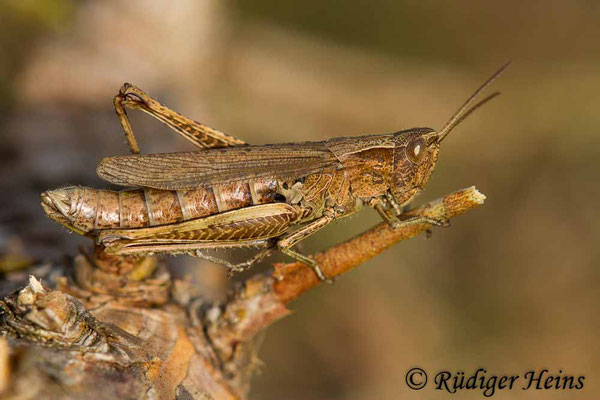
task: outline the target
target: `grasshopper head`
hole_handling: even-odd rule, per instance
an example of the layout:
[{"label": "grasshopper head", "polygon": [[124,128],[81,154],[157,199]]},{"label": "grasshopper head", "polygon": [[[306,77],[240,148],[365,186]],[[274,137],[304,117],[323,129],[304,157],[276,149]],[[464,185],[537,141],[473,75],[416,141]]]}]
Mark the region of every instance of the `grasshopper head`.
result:
[{"label": "grasshopper head", "polygon": [[408,130],[399,132],[394,135],[395,142],[394,155],[393,180],[391,184],[391,192],[395,200],[399,205],[403,205],[407,203],[420,192],[427,182],[431,175],[435,166],[440,148],[437,134],[432,128],[415,128]]},{"label": "grasshopper head", "polygon": [[440,144],[457,125],[478,108],[501,93],[497,92],[493,93],[471,106],[476,97],[482,91],[509,66],[510,62],[504,65],[482,84],[463,104],[448,121],[441,130],[435,131],[429,128],[415,128],[399,132],[394,135],[395,144],[394,151],[394,161],[393,178],[390,189],[395,201],[399,205],[404,205],[420,192],[432,174],[439,152]]}]

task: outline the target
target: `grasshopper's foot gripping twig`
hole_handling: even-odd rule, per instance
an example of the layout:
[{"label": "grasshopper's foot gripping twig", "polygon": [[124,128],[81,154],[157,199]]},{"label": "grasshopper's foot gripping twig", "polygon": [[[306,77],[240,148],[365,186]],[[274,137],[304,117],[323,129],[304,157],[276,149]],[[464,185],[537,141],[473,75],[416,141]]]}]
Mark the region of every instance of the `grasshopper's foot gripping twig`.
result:
[{"label": "grasshopper's foot gripping twig", "polygon": [[288,248],[280,248],[280,251],[289,256],[311,267],[317,276],[319,280],[329,283],[333,283],[332,279],[327,279],[318,265],[316,261],[295,251]]},{"label": "grasshopper's foot gripping twig", "polygon": [[317,264],[316,261],[291,249],[291,247],[335,220],[335,211],[328,209],[324,211],[323,216],[315,220],[301,228],[289,234],[284,236],[277,241],[277,246],[281,252],[311,267],[321,282],[322,281],[330,283],[333,282],[326,278],[322,271]]},{"label": "grasshopper's foot gripping twig", "polygon": [[435,226],[446,227],[450,225],[449,221],[446,219],[433,218],[426,216],[420,216],[406,217],[403,213],[398,215],[394,213],[395,208],[387,208],[380,198],[375,198],[370,201],[369,205],[377,211],[381,218],[389,224],[392,228],[396,229],[413,224],[417,224],[426,223]]}]

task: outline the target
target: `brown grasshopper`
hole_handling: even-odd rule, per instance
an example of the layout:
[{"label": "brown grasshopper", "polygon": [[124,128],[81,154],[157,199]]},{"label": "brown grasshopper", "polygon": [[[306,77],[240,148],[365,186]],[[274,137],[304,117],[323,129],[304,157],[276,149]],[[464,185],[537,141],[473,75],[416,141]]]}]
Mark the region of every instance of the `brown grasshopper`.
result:
[{"label": "brown grasshopper", "polygon": [[[507,63],[481,85],[438,132],[428,128],[414,128],[395,133],[337,138],[315,142],[251,145],[187,118],[162,105],[135,86],[126,83],[113,101],[132,154],[105,158],[97,168],[99,176],[112,183],[138,189],[115,191],[81,187],[67,187],[42,193],[42,205],[48,216],[76,233],[90,236],[109,253],[121,255],[163,253],[183,253],[201,257],[225,265],[232,271],[242,270],[268,255],[276,248],[287,255],[312,267],[320,279],[325,279],[315,261],[293,250],[294,245],[332,222],[357,212],[364,203],[375,209],[383,219],[395,227],[405,224],[426,222],[444,226],[447,222],[423,218],[402,218],[401,211],[422,189],[431,175],[437,160],[440,144],[457,125],[476,109],[500,93],[496,92],[470,107],[477,95],[508,67]],[[124,107],[144,111],[163,122],[201,149],[193,152],[141,155]],[[204,254],[203,249],[252,247],[262,247],[261,251],[247,261],[235,265]]]}]

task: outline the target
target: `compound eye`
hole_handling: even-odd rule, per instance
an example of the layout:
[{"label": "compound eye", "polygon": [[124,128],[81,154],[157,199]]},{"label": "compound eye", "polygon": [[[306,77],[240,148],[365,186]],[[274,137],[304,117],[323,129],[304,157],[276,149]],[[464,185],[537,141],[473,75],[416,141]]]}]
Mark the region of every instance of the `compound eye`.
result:
[{"label": "compound eye", "polygon": [[419,163],[423,156],[426,152],[425,141],[421,138],[416,138],[409,143],[406,147],[406,154],[409,159],[414,163]]}]

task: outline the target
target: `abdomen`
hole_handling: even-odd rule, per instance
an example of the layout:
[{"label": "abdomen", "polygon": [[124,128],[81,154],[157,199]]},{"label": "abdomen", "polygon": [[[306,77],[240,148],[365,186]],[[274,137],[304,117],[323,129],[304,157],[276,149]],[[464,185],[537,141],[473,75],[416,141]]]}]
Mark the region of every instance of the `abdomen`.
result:
[{"label": "abdomen", "polygon": [[274,201],[277,182],[273,180],[259,180],[255,181],[216,185],[212,187],[173,191],[147,188],[117,191],[84,187],[69,187],[47,192],[42,195],[49,216],[54,219],[61,218],[69,223],[60,222],[66,226],[70,225],[86,233],[94,231],[110,229],[127,229],[148,227],[172,224],[216,214],[253,205],[270,203]]}]

